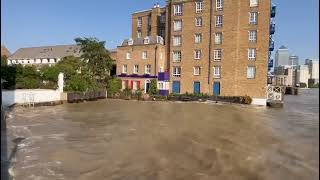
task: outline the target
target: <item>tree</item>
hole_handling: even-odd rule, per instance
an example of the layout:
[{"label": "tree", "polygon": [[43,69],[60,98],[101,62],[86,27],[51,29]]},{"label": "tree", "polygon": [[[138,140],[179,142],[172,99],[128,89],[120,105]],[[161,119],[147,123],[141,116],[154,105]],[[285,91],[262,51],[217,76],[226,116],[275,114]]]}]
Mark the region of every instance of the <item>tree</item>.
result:
[{"label": "tree", "polygon": [[114,61],[112,59],[109,52],[105,47],[105,41],[99,41],[98,39],[94,38],[76,38],[75,40],[77,44],[81,47],[81,51],[82,53],[81,58],[84,62],[84,66],[86,72],[87,71],[92,78],[99,80],[105,79],[109,76],[108,72],[110,72]]},{"label": "tree", "polygon": [[1,58],[1,67],[8,65],[7,64],[7,58],[9,58],[5,55],[2,55]]},{"label": "tree", "polygon": [[[73,76],[80,73],[81,67],[81,62],[79,57],[69,56],[62,58],[62,60],[57,63],[56,66],[60,71],[60,72],[64,73],[65,79],[66,80],[68,80]],[[86,72],[81,72],[84,73]]]},{"label": "tree", "polygon": [[157,80],[156,79],[152,79],[151,81],[149,93],[152,95],[156,95],[160,93],[159,92],[157,86]]}]

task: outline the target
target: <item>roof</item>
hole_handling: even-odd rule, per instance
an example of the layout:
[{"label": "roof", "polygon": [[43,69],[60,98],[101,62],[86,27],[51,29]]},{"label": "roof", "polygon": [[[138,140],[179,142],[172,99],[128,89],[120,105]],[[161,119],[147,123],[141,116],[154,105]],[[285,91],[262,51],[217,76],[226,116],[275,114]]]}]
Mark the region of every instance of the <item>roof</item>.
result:
[{"label": "roof", "polygon": [[1,56],[6,55],[4,56],[9,56],[12,54],[10,52],[5,46],[1,45]]},{"label": "roof", "polygon": [[[160,36],[150,36],[143,38],[129,39],[125,39],[122,44],[121,46],[126,46],[130,45],[128,44],[130,40],[132,41],[132,45],[143,45],[158,44],[163,44],[164,42],[163,43],[163,38]],[[149,38],[149,43],[147,44],[144,43],[144,40],[147,38]]]},{"label": "roof", "polygon": [[10,58],[7,59],[27,59],[46,58],[61,58],[72,55],[78,57],[81,55],[80,50],[81,49],[80,46],[76,45],[57,45],[55,46],[46,46],[38,47],[22,48],[18,49],[15,53],[8,57]]},{"label": "roof", "polygon": [[282,45],[279,49],[288,49],[286,46]]}]

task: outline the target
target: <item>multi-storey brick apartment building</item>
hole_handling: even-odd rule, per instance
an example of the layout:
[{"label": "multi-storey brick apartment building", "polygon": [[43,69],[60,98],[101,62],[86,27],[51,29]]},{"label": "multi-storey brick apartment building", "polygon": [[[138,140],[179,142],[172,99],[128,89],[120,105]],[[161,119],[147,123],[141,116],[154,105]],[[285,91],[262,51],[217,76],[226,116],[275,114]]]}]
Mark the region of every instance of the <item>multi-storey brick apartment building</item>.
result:
[{"label": "multi-storey brick apartment building", "polygon": [[[253,103],[260,104],[266,104],[266,90],[267,84],[268,62],[270,55],[270,50],[273,50],[273,42],[271,36],[274,32],[274,26],[272,19],[275,15],[275,7],[271,5],[271,0],[168,0],[166,7],[160,7],[156,4],[152,9],[144,11],[137,12],[132,15],[132,38],[125,42],[160,36],[164,38],[164,44],[165,56],[164,71],[170,74],[170,92],[175,93],[205,93],[224,96],[242,96],[247,95],[253,97]],[[143,61],[144,51],[147,51],[149,45],[142,43],[139,47],[130,49],[131,53],[141,54],[141,57],[132,58],[129,60],[125,60],[129,50],[122,46],[118,48],[118,61],[121,65],[125,62],[132,64]],[[117,67],[117,74],[122,74],[122,67]],[[148,54],[150,59],[154,59],[155,54]],[[129,72],[134,71],[131,66],[127,71]],[[161,69],[157,63],[155,69]],[[157,76],[156,70],[152,75]]]}]

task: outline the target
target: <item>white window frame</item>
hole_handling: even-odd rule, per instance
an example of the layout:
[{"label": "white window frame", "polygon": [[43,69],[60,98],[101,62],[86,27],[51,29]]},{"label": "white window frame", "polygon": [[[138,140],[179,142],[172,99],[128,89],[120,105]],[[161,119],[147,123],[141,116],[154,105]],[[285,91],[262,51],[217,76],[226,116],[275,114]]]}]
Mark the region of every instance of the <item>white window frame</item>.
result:
[{"label": "white window frame", "polygon": [[194,74],[195,76],[199,76],[201,73],[201,67],[200,66],[196,66],[192,69],[194,70]]},{"label": "white window frame", "polygon": [[137,38],[141,38],[142,37],[142,33],[139,29],[137,32]]},{"label": "white window frame", "polygon": [[203,10],[203,1],[201,0],[199,0],[195,2],[196,11],[195,9],[196,13],[201,13]]},{"label": "white window frame", "polygon": [[220,32],[216,33],[215,34],[215,44],[218,44],[216,45],[221,44],[222,44],[223,38],[223,34]]},{"label": "white window frame", "polygon": [[196,17],[195,20],[195,26],[198,27],[202,27],[203,23],[203,21],[202,17]]},{"label": "white window frame", "polygon": [[128,41],[128,45],[133,45],[133,39],[129,39]]},{"label": "white window frame", "polygon": [[179,66],[174,66],[173,69],[173,77],[181,77],[181,67]]},{"label": "white window frame", "polygon": [[122,73],[127,74],[128,70],[128,68],[127,64],[126,64],[122,66]]},{"label": "white window frame", "polygon": [[127,52],[126,55],[126,59],[131,59],[131,52]]},{"label": "white window frame", "polygon": [[248,60],[256,60],[256,56],[257,52],[256,53],[256,48],[249,48],[248,51]]},{"label": "white window frame", "polygon": [[202,51],[200,50],[195,50],[194,53],[194,59],[197,60],[201,59],[202,55]]},{"label": "white window frame", "polygon": [[133,74],[138,74],[139,72],[139,65],[134,65],[133,72]]},{"label": "white window frame", "polygon": [[248,66],[247,69],[247,79],[255,79],[256,77],[256,66]]},{"label": "white window frame", "polygon": [[147,65],[145,65],[145,74],[151,74],[151,65],[149,64]]},{"label": "white window frame", "polygon": [[255,30],[251,30],[247,33],[249,33],[249,42],[257,42],[257,31]]},{"label": "white window frame", "polygon": [[180,51],[174,51],[173,54],[173,62],[181,62],[182,56],[182,52]]},{"label": "white window frame", "polygon": [[202,34],[200,33],[196,33],[195,36],[195,43],[198,44],[202,42]]},{"label": "white window frame", "polygon": [[214,61],[221,61],[222,57],[222,49],[215,49],[214,52]]},{"label": "white window frame", "polygon": [[220,11],[223,10],[223,0],[216,0],[216,10]]},{"label": "white window frame", "polygon": [[174,36],[174,37],[173,40],[174,38],[173,42],[173,46],[181,46],[182,44],[182,36],[178,35],[180,36]]},{"label": "white window frame", "polygon": [[178,4],[174,5],[174,16],[182,16],[183,12],[183,4]]},{"label": "white window frame", "polygon": [[250,7],[257,7],[259,3],[259,1],[257,0],[250,0]]},{"label": "white window frame", "polygon": [[222,15],[218,15],[216,16],[215,17],[215,27],[222,27],[223,25],[223,16]]},{"label": "white window frame", "polygon": [[215,79],[220,79],[221,77],[221,66],[214,66],[213,71],[213,75]]},{"label": "white window frame", "polygon": [[249,12],[249,24],[256,25],[258,24],[258,12]]},{"label": "white window frame", "polygon": [[173,21],[174,23],[174,31],[182,31],[182,20],[175,20]]},{"label": "white window frame", "polygon": [[143,51],[142,54],[142,59],[147,59],[148,58],[147,53],[147,51]]},{"label": "white window frame", "polygon": [[149,44],[150,43],[150,39],[151,38],[148,37],[144,38],[144,42],[143,40],[144,44]]},{"label": "white window frame", "polygon": [[137,22],[137,27],[140,28],[142,27],[142,17],[138,17]]}]

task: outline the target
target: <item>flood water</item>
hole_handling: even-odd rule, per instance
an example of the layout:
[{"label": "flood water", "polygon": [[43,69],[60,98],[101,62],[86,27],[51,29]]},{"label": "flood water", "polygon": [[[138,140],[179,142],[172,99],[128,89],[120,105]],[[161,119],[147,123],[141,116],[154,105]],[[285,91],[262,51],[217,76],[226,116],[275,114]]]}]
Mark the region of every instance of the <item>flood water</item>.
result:
[{"label": "flood water", "polygon": [[319,178],[319,90],[301,90],[300,96],[287,96],[284,109],[273,109],[262,107],[207,103],[147,102],[143,102],[116,100],[106,100],[77,104],[66,104],[52,107],[16,108],[9,112],[7,122],[8,146],[10,155],[16,141],[17,147],[15,155],[11,161],[10,170],[16,180],[175,180],[314,180]]}]

